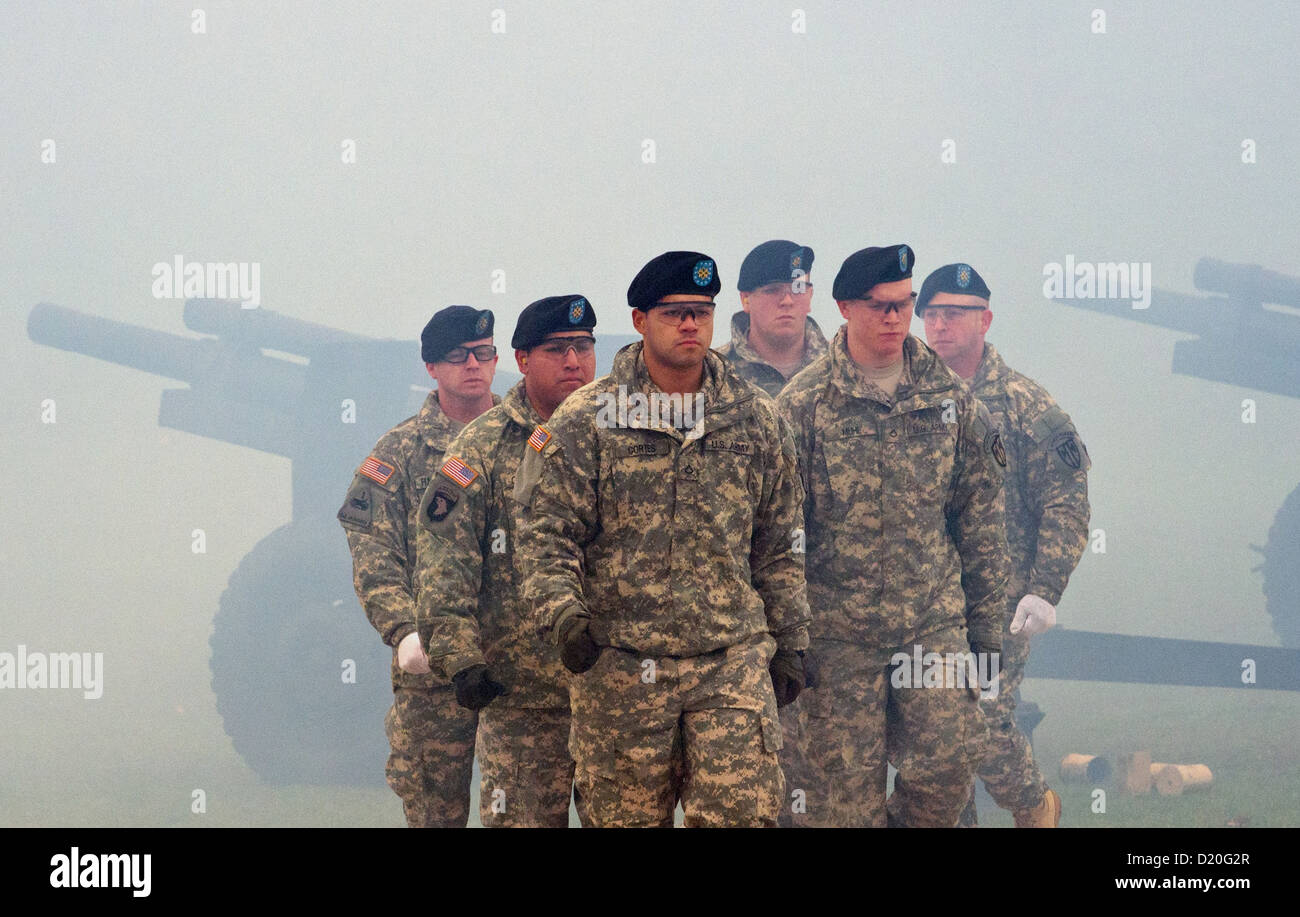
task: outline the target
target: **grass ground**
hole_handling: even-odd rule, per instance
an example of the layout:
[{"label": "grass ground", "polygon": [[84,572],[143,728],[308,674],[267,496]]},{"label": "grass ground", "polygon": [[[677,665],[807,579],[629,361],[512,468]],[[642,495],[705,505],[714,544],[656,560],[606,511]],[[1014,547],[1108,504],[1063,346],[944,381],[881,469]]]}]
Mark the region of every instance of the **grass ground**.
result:
[{"label": "grass ground", "polygon": [[[1300,693],[1119,685],[1039,680],[1027,683],[1024,694],[1048,714],[1035,733],[1035,751],[1049,783],[1063,795],[1063,827],[1220,827],[1232,819],[1247,819],[1251,827],[1300,826],[1300,745],[1294,728],[1300,721]],[[133,758],[129,743],[114,760],[88,761],[75,766],[54,761],[37,769],[0,768],[0,826],[399,826],[404,823],[398,799],[382,784],[364,787],[268,786],[246,767],[225,740],[226,754],[197,757],[183,749]],[[1149,749],[1156,761],[1208,764],[1215,776],[1213,788],[1179,797],[1125,797],[1106,786],[1105,813],[1093,812],[1093,786],[1061,783],[1058,761],[1070,751],[1104,755],[1114,760],[1122,751]],[[979,821],[986,827],[1010,827],[1012,818],[983,799]],[[193,789],[205,792],[207,813],[191,812]],[[477,825],[477,786],[470,823]]]}]

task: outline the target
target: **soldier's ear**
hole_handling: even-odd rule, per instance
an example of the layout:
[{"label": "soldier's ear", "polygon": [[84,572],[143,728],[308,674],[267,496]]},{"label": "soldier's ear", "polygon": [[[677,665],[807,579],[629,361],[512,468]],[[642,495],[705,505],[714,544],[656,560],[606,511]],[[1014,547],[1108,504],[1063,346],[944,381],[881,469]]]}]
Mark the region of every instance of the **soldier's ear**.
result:
[{"label": "soldier's ear", "polygon": [[525,370],[526,370],[528,351],[519,349],[514,351],[518,368],[522,374],[526,374]]},{"label": "soldier's ear", "polygon": [[431,363],[425,363],[426,369],[431,379],[433,379],[436,383],[438,380],[438,376],[435,368],[435,364]]},{"label": "soldier's ear", "polygon": [[639,334],[644,335],[647,317],[647,313],[635,307],[632,311],[632,319],[635,331]]},{"label": "soldier's ear", "polygon": [[749,293],[745,292],[740,292],[740,299],[743,310],[747,313],[750,313]]},{"label": "soldier's ear", "polygon": [[982,333],[987,334],[993,319],[993,315],[991,309],[986,308],[982,314]]}]

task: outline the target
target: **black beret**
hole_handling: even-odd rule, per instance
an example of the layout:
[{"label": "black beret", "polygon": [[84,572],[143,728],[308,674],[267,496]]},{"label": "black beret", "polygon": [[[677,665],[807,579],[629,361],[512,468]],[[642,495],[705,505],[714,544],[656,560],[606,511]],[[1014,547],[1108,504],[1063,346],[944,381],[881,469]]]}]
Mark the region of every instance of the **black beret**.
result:
[{"label": "black beret", "polygon": [[527,306],[520,315],[511,342],[512,349],[527,350],[540,344],[550,333],[593,329],[596,324],[596,317],[590,304],[584,296],[577,294],[541,298]]},{"label": "black beret", "polygon": [[469,341],[492,337],[494,322],[493,313],[489,310],[480,310],[464,305],[453,305],[439,311],[428,321],[421,334],[421,353],[424,363],[435,363],[441,361],[449,351]]},{"label": "black beret", "polygon": [[790,282],[801,276],[810,273],[814,258],[813,249],[787,240],[771,240],[758,245],[747,255],[742,263],[737,287],[740,292],[748,292],[770,283]]},{"label": "black beret", "polygon": [[832,295],[836,301],[854,300],[866,298],[868,291],[877,284],[891,282],[912,277],[914,254],[908,245],[900,244],[886,247],[871,247],[855,252],[845,259],[834,281]]},{"label": "black beret", "polygon": [[983,279],[973,267],[964,263],[956,263],[943,266],[932,272],[923,282],[916,305],[916,315],[921,315],[932,297],[939,293],[946,293],[977,296],[986,299],[990,299],[990,291]]},{"label": "black beret", "polygon": [[721,286],[714,260],[703,253],[684,251],[674,251],[665,253],[648,262],[638,273],[628,288],[627,297],[629,306],[636,309],[646,310],[667,295],[695,293],[715,296],[720,292]]}]

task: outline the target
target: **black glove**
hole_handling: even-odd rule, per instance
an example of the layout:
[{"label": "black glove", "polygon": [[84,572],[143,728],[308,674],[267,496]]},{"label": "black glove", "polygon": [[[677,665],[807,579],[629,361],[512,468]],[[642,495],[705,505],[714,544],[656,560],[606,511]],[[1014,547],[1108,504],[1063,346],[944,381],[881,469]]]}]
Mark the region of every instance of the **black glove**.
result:
[{"label": "black glove", "polygon": [[484,708],[498,695],[507,693],[504,685],[492,679],[486,665],[478,664],[456,673],[453,679],[457,701],[461,706],[474,711]]},{"label": "black glove", "polygon": [[805,685],[804,655],[802,651],[786,650],[778,650],[773,657],[769,668],[778,707],[783,707],[795,700]]},{"label": "black glove", "polygon": [[819,687],[819,676],[820,670],[817,658],[809,649],[802,652],[805,680],[804,687],[808,689],[815,689]]},{"label": "black glove", "polygon": [[[976,654],[976,666],[978,675],[983,676],[984,668],[978,660],[981,653],[988,654],[987,658],[993,663],[989,671],[989,675],[991,679],[997,678],[1002,668],[1002,654],[1001,647],[972,640],[969,645],[972,653]],[[982,688],[987,686],[981,684]]]},{"label": "black glove", "polygon": [[560,638],[561,648],[561,660],[567,670],[575,674],[581,674],[592,668],[598,659],[600,650],[591,637],[589,631],[589,618],[575,615],[565,622]]}]

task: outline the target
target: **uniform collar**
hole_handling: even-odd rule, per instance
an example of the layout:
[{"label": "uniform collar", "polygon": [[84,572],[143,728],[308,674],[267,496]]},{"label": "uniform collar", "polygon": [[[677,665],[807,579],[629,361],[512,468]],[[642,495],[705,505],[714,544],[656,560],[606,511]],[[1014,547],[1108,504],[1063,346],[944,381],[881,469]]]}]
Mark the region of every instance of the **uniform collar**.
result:
[{"label": "uniform collar", "polygon": [[[753,410],[754,389],[737,375],[728,362],[712,350],[706,350],[702,391],[705,407],[705,431],[709,432],[734,423],[748,416]],[[641,392],[647,395],[663,392],[650,377],[643,358],[643,342],[635,342],[624,347],[616,354],[608,379],[608,387],[625,386],[628,393]],[[685,438],[681,430],[662,430],[676,438]]]},{"label": "uniform collar", "polygon": [[[438,397],[438,392],[434,390],[427,395],[418,416],[418,423],[422,435],[429,446],[436,449],[443,449],[465,425],[451,418],[442,411]],[[494,406],[503,402],[499,396],[492,394],[492,401]]]},{"label": "uniform collar", "polygon": [[1009,368],[992,345],[986,341],[981,359],[970,381],[971,391],[976,391],[996,383],[1009,372]]},{"label": "uniform collar", "polygon": [[908,333],[903,346],[903,369],[896,392],[892,398],[876,385],[865,378],[849,354],[847,342],[847,325],[841,325],[830,345],[830,381],[850,397],[873,400],[891,409],[898,407],[900,412],[933,406],[942,402],[943,397],[961,383],[931,348],[914,335]]},{"label": "uniform collar", "polygon": [[523,427],[530,431],[545,421],[532,405],[527,396],[525,382],[522,378],[509,390],[501,401],[501,405],[510,418]]}]

